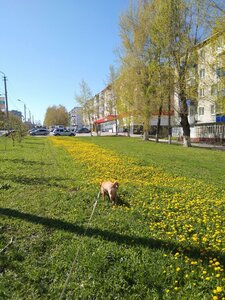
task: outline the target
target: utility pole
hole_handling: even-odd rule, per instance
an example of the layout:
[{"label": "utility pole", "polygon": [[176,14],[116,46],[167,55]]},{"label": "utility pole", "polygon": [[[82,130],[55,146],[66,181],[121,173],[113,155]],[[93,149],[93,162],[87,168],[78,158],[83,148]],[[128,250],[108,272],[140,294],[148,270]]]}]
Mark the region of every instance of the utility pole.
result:
[{"label": "utility pole", "polygon": [[24,104],[24,123],[26,123],[26,107],[27,109],[25,102],[21,101],[23,100],[18,99],[16,100]]},{"label": "utility pole", "polygon": [[6,117],[8,121],[9,112],[8,114],[8,101],[7,90],[6,77],[4,74],[3,80],[4,78],[4,82],[5,94],[6,108]]},{"label": "utility pole", "polygon": [[26,104],[24,102],[24,121],[26,124]]}]

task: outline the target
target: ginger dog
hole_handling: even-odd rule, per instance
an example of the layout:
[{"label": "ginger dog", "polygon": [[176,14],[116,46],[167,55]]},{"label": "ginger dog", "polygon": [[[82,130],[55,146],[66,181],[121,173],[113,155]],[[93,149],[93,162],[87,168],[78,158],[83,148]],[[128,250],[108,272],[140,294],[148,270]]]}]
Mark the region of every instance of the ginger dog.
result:
[{"label": "ginger dog", "polygon": [[116,204],[117,196],[117,192],[119,185],[117,181],[113,183],[109,181],[105,182],[104,182],[101,184],[100,193],[102,195],[103,199],[105,199],[105,195],[108,195],[110,199],[110,201],[114,204]]}]

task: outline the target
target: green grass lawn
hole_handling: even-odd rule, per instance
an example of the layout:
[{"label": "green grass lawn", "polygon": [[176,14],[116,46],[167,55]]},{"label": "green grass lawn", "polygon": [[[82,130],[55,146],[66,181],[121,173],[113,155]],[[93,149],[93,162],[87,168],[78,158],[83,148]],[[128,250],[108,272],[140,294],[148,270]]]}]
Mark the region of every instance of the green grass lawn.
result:
[{"label": "green grass lawn", "polygon": [[210,182],[218,186],[223,186],[225,181],[225,153],[218,150],[214,150],[197,148],[185,148],[180,145],[171,145],[152,142],[144,142],[140,139],[130,138],[103,137],[105,138],[93,138],[93,143],[98,144],[98,145],[107,149],[112,149],[123,155],[127,155],[131,157],[134,157],[144,164],[148,164],[163,168],[166,171],[176,175],[183,175],[189,178],[194,178],[203,180],[206,182]]},{"label": "green grass lawn", "polygon": [[[0,299],[59,299],[61,294],[62,299],[212,299],[225,299],[225,236],[224,232],[225,218],[225,192],[224,187],[225,171],[225,156],[224,152],[145,142],[138,139],[122,137],[112,137],[48,138],[26,137],[23,141],[12,146],[10,139],[0,138],[0,155],[1,169],[0,194],[1,264]],[[99,200],[91,221],[89,221],[98,192],[100,182],[105,179],[118,180],[120,184],[118,195],[118,204],[114,207],[107,201]]]}]

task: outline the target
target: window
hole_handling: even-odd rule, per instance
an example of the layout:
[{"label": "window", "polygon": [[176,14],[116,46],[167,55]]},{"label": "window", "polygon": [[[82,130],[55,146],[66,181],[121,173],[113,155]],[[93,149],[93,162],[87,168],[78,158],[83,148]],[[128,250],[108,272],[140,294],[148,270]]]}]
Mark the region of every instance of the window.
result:
[{"label": "window", "polygon": [[200,77],[201,79],[205,78],[205,69],[201,69],[200,72]]},{"label": "window", "polygon": [[217,85],[215,84],[211,86],[211,94],[212,96],[216,96],[217,94]]},{"label": "window", "polygon": [[211,113],[211,115],[214,115],[215,113],[215,105],[213,103],[210,107]]},{"label": "window", "polygon": [[202,49],[200,52],[200,57],[203,59],[205,59],[205,51]]},{"label": "window", "polygon": [[204,115],[204,107],[199,107],[199,115]]},{"label": "window", "polygon": [[204,95],[204,88],[200,88],[199,93],[200,97],[203,97]]}]

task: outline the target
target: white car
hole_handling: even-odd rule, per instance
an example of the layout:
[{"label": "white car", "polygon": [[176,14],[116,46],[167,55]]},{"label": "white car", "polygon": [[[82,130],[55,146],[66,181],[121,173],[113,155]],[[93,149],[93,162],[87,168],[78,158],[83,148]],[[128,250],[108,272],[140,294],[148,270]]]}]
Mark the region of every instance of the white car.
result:
[{"label": "white car", "polygon": [[62,128],[57,128],[53,130],[53,135],[56,136],[75,136],[75,133],[69,130]]}]

